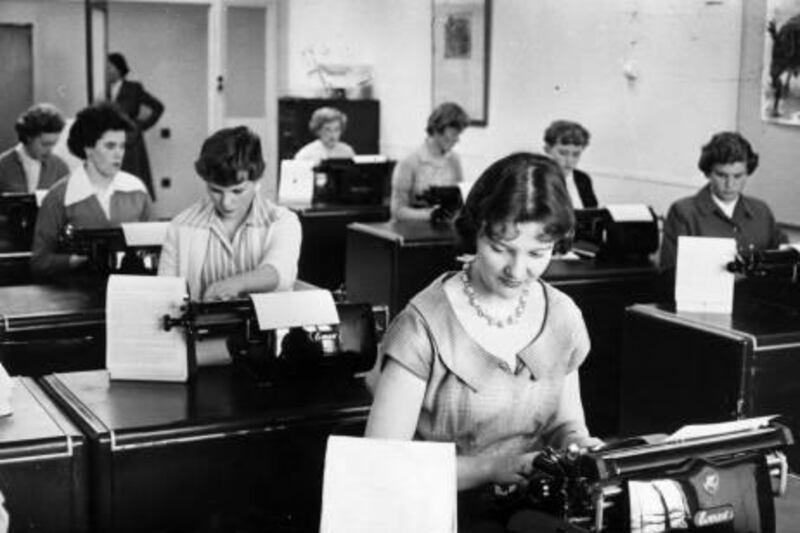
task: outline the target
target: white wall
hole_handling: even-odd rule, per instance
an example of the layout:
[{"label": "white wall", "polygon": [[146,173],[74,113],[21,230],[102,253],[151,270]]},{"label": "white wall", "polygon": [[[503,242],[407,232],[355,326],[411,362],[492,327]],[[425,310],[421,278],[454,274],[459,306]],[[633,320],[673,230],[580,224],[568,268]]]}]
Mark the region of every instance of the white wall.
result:
[{"label": "white wall", "polygon": [[[762,72],[767,22],[765,0],[750,0],[745,7],[745,26],[742,63],[742,76],[739,111],[739,129],[749,139],[760,156],[759,168],[748,182],[747,192],[768,202],[779,221],[800,226],[800,164],[800,128],[764,122],[761,118]],[[791,236],[792,241],[797,241],[800,236],[795,231]]]},{"label": "white wall", "polygon": [[[695,166],[700,147],[714,131],[736,127],[742,7],[741,0],[706,2],[691,0],[493,0],[492,15],[489,122],[487,128],[469,128],[456,149],[461,153],[469,179],[474,179],[493,159],[515,150],[540,150],[543,129],[554,118],[570,118],[583,122],[594,136],[581,165],[595,177],[596,188],[604,202],[646,201],[663,213],[674,199],[691,193],[704,182]],[[284,94],[303,96],[319,95],[320,85],[311,75],[303,51],[312,50],[320,62],[373,64],[376,79],[375,96],[382,104],[381,144],[384,152],[398,158],[421,142],[430,105],[431,2],[427,0],[290,0],[283,15]],[[638,78],[629,82],[622,69],[628,63]]]},{"label": "white wall", "polygon": [[5,23],[33,24],[34,86],[33,102],[49,102],[60,108],[65,115],[72,116],[88,102],[86,79],[84,6],[82,2],[21,0],[1,0],[0,5],[0,19]]},{"label": "white wall", "polygon": [[[162,101],[166,109],[158,123],[145,134],[157,198],[155,210],[158,217],[171,217],[204,195],[204,185],[195,173],[193,164],[208,133],[207,99],[208,47],[208,7],[200,5],[181,5],[146,2],[117,2],[109,5],[109,51],[118,51],[125,55],[131,70],[128,79],[142,82],[145,88]],[[161,178],[170,178],[171,185],[168,189],[161,186]],[[167,127],[171,134],[169,138],[162,138],[160,132]]]}]

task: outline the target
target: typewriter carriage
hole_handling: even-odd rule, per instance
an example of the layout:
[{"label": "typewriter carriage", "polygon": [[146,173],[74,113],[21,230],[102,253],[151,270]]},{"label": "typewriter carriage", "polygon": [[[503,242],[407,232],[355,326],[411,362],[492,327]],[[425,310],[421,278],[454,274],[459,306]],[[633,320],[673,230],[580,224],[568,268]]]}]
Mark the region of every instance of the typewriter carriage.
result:
[{"label": "typewriter carriage", "polygon": [[245,366],[254,373],[270,381],[312,376],[339,374],[351,375],[369,370],[375,363],[380,324],[386,320],[379,315],[389,312],[384,306],[374,308],[368,304],[352,303],[338,303],[339,325],[306,326],[264,331],[259,329],[251,300],[239,300],[199,302],[186,301],[181,308],[181,316],[174,317],[166,315],[161,319],[165,331],[177,326],[184,330],[189,348],[193,353],[197,343],[210,338],[227,337],[228,349],[235,363]]}]

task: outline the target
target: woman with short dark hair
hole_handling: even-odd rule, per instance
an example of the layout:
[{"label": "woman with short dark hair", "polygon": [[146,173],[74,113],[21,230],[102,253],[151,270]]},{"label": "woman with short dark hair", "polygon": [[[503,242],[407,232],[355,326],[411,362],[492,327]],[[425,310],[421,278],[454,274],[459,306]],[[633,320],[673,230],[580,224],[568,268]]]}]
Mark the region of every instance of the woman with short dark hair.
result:
[{"label": "woman with short dark hair", "polygon": [[187,279],[192,297],[196,299],[231,299],[251,293],[291,289],[297,276],[297,265],[301,241],[301,228],[297,216],[289,210],[273,203],[260,194],[259,182],[265,167],[259,136],[243,126],[218,130],[204,142],[194,168],[206,185],[208,196],[177,215],[169,226],[159,261],[159,275],[183,276]]},{"label": "woman with short dark hair", "polygon": [[347,125],[347,116],[339,110],[331,107],[323,107],[315,110],[309,122],[309,130],[317,136],[317,140],[311,142],[302,147],[295,155],[294,159],[318,161],[325,159],[340,158],[352,158],[356,155],[352,147],[346,143],[339,141]]},{"label": "woman with short dark hair", "polygon": [[41,103],[31,107],[20,115],[14,125],[20,144],[0,154],[0,192],[31,193],[37,190],[47,190],[57,181],[69,173],[69,168],[63,160],[52,152],[58,141],[65,124],[64,120],[59,110],[51,104]]},{"label": "woman with short dark hair", "polygon": [[[440,206],[432,205],[423,197],[431,186],[455,186],[464,180],[460,158],[452,150],[469,123],[469,117],[459,105],[451,102],[446,102],[436,107],[428,118],[426,129],[427,136],[423,144],[408,156],[398,162],[394,170],[392,181],[391,210],[393,218],[400,220],[422,220],[435,219],[441,214],[437,210]],[[447,213],[446,217],[456,214]]]},{"label": "woman with short dark hair", "polygon": [[31,265],[33,273],[38,276],[53,278],[61,274],[81,272],[86,266],[86,256],[59,252],[59,240],[66,226],[71,225],[77,228],[98,228],[115,227],[125,222],[148,221],[151,217],[151,202],[143,183],[136,177],[121,170],[126,134],[133,126],[114,104],[100,103],[85,108],[78,113],[70,129],[67,145],[72,154],[83,160],[82,164],[51,187],[39,208],[34,235]]},{"label": "woman with short dark hair", "polygon": [[780,230],[769,206],[761,200],[743,194],[748,179],[758,166],[759,158],[749,142],[737,132],[721,132],[712,136],[709,142],[702,147],[697,166],[709,181],[696,195],[678,200],[670,207],[664,225],[660,256],[660,266],[668,271],[675,267],[677,256],[677,240],[680,235],[735,238],[739,250],[756,250],[777,248],[782,242],[786,242],[786,235]]},{"label": "woman with short dark hair", "polygon": [[374,372],[375,395],[366,430],[366,437],[439,441],[456,443],[460,528],[489,514],[490,486],[522,484],[531,472],[534,454],[546,445],[561,449],[573,443],[583,447],[600,443],[588,434],[580,398],[578,369],[589,352],[590,341],[580,310],[568,296],[540,279],[558,242],[570,237],[575,222],[559,166],[546,156],[518,152],[493,163],[474,184],[455,224],[465,250],[474,253],[460,272],[447,272],[414,297],[388,328],[381,345],[381,356]]}]

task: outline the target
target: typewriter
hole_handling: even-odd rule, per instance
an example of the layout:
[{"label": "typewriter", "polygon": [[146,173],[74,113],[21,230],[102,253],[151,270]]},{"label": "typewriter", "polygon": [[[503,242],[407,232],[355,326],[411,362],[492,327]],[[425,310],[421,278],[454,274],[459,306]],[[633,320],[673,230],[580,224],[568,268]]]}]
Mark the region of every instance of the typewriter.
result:
[{"label": "typewriter", "polygon": [[735,306],[740,303],[753,302],[757,305],[764,305],[778,308],[788,316],[797,316],[800,308],[800,252],[792,247],[778,250],[752,250],[738,251],[735,259],[727,264],[727,270],[740,276],[735,285]]},{"label": "typewriter", "polygon": [[59,248],[65,252],[87,256],[92,269],[101,275],[107,276],[111,274],[128,274],[153,275],[157,273],[161,246],[129,246],[126,241],[125,236],[121,227],[97,228],[79,228],[68,224],[64,229],[60,238]]},{"label": "typewriter", "polygon": [[182,306],[180,316],[165,315],[162,319],[163,329],[181,328],[186,336],[190,360],[194,359],[198,343],[215,338],[227,338],[227,346],[234,363],[265,382],[283,381],[310,377],[351,376],[371,369],[376,359],[378,342],[387,324],[389,308],[359,303],[337,303],[336,307],[340,321],[338,325],[308,326],[262,331],[259,327],[252,301],[248,299],[222,301],[188,301]]},{"label": "typewriter", "polygon": [[23,193],[4,192],[0,194],[0,215],[4,216],[6,225],[8,229],[8,235],[17,250],[31,250],[34,230],[38,209],[35,194]]},{"label": "typewriter", "polygon": [[581,451],[574,447],[561,454],[548,449],[536,456],[527,488],[498,498],[499,504],[512,511],[509,530],[528,533],[554,531],[584,533],[613,532],[704,531],[720,533],[775,533],[774,497],[784,495],[789,468],[783,450],[794,442],[791,433],[784,425],[772,422],[764,427],[677,440],[665,440],[647,443],[645,439],[632,439],[595,451]]},{"label": "typewriter", "polygon": [[760,279],[780,280],[794,283],[798,282],[800,271],[800,251],[792,248],[777,250],[750,250],[738,252],[735,260],[728,263],[726,268],[731,272],[741,274],[749,278]]},{"label": "typewriter", "polygon": [[395,161],[369,161],[365,162],[342,158],[323,159],[314,169],[314,185],[312,199],[312,205],[383,205],[388,201],[391,185],[391,177]]},{"label": "typewriter", "polygon": [[630,262],[647,262],[650,254],[654,253],[659,247],[659,231],[656,216],[648,207],[651,217],[650,221],[615,221],[607,208],[586,208],[575,210],[576,222],[573,249],[578,253],[592,256],[597,260],[616,260]]},{"label": "typewriter", "polygon": [[432,207],[436,208],[431,215],[431,223],[435,226],[446,226],[454,219],[458,212],[463,206],[463,196],[461,190],[458,186],[431,186],[422,193],[418,195],[413,203],[413,207],[421,207],[425,208]]}]

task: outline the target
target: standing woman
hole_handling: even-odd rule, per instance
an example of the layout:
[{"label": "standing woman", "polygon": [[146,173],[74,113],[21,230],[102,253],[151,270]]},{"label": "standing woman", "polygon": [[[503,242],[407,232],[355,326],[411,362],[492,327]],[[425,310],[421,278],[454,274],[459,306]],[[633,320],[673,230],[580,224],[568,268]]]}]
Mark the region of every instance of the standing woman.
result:
[{"label": "standing woman", "polygon": [[323,107],[315,110],[309,122],[309,128],[312,133],[317,136],[317,140],[311,142],[302,147],[295,155],[295,159],[308,160],[318,162],[324,159],[339,158],[352,158],[356,155],[352,147],[346,143],[339,141],[344,131],[347,123],[347,116],[342,112],[332,107]]},{"label": "standing woman", "polygon": [[532,468],[534,453],[546,445],[561,449],[572,443],[585,447],[599,443],[587,431],[580,395],[578,369],[590,350],[590,341],[580,310],[568,296],[540,279],[550,261],[555,243],[571,234],[575,218],[558,164],[543,155],[515,153],[493,163],[475,183],[455,224],[464,247],[475,255],[460,272],[445,273],[415,297],[393,321],[383,339],[375,394],[365,433],[369,437],[452,442],[456,443],[460,527],[487,521],[504,524],[507,517],[492,516],[489,487],[522,484]]},{"label": "standing woman", "polygon": [[86,266],[87,257],[59,252],[59,240],[67,224],[80,228],[102,228],[119,226],[123,222],[148,221],[151,217],[151,202],[143,183],[136,177],[121,170],[127,132],[134,127],[115,105],[106,102],[90,106],[80,111],[70,129],[67,145],[72,154],[83,160],[83,164],[77,167],[66,177],[55,183],[46,195],[38,212],[34,236],[31,264],[34,276],[53,278],[66,274],[79,272]]},{"label": "standing woman", "polygon": [[[141,83],[126,80],[129,69],[126,59],[121,53],[112,53],[108,55],[107,72],[107,82],[109,86],[109,96],[131,120],[135,126],[128,135],[122,169],[140,178],[145,184],[152,199],[156,200],[149,160],[143,134],[147,130],[157,123],[164,111],[164,107],[161,101],[145,90]],[[142,118],[142,108],[146,108],[146,113]]]},{"label": "standing woman", "polygon": [[195,169],[206,185],[208,196],[177,215],[169,226],[159,261],[159,275],[181,276],[187,279],[192,298],[210,300],[236,298],[250,293],[292,289],[296,277],[301,240],[301,228],[297,216],[287,208],[276,205],[260,194],[258,184],[265,167],[259,136],[243,126],[218,130],[203,143]]}]

